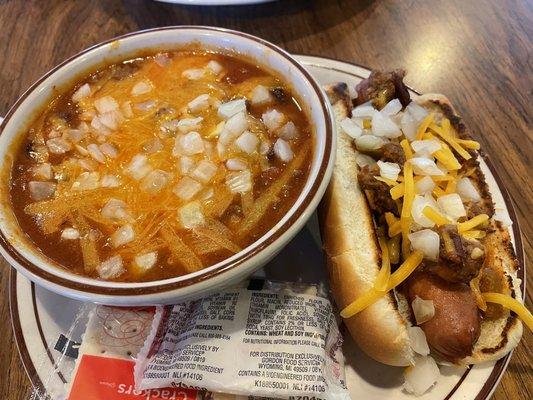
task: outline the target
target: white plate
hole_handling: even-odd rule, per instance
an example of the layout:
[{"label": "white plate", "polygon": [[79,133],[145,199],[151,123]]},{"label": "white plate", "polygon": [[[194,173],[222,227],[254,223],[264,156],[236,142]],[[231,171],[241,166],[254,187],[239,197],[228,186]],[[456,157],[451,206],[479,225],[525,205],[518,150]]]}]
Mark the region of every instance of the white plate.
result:
[{"label": "white plate", "polygon": [[271,2],[276,0],[157,0],[155,1],[167,3],[187,5],[220,6],[227,6],[236,5],[234,6],[243,5],[247,5]]},{"label": "white plate", "polygon": [[[52,393],[64,383],[67,373],[59,368],[56,373],[50,374],[59,358],[63,356],[63,366],[74,362],[55,348],[61,335],[79,343],[82,332],[69,331],[76,317],[84,305],[80,302],[62,297],[35,286],[13,269],[11,276],[10,304],[15,335],[23,363],[34,386],[43,388],[43,384]],[[398,400],[415,398],[401,391],[402,369],[382,365],[365,356],[348,337],[345,346],[347,381],[352,399],[379,400],[385,399]],[[319,231],[316,218],[312,218],[305,228],[296,237],[264,270],[264,275],[267,279],[284,280],[300,280],[304,282],[315,282],[326,281]],[[468,369],[442,368],[442,375],[437,385],[419,399],[430,400],[481,400],[490,398],[510,359],[510,355],[500,361],[478,365]],[[352,64],[318,57],[298,56],[299,61],[303,63],[321,84],[343,81],[352,87],[369,74],[368,69]],[[481,166],[496,205],[507,210],[514,222],[512,236],[521,266],[520,276],[525,283],[523,256],[520,233],[510,198],[486,160],[481,160]]]}]

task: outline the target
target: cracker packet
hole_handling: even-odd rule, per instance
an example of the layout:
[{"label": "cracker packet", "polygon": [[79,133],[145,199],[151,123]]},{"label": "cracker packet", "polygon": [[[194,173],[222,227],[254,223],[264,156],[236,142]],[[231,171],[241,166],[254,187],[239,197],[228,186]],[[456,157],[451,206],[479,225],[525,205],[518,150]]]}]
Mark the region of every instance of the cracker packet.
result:
[{"label": "cracker packet", "polygon": [[95,306],[90,314],[78,353],[78,357],[69,390],[68,400],[198,400],[198,391],[181,388],[162,388],[143,390],[137,390],[134,386],[133,372],[135,360],[151,329],[155,312],[155,307],[137,308],[123,308],[103,306]]},{"label": "cracker packet", "polygon": [[221,291],[201,299],[172,306],[158,308],[154,316],[152,327],[145,344],[139,352],[134,370],[136,390],[148,390],[163,387],[176,387],[193,388],[213,393],[206,398],[221,399],[246,399],[250,396],[282,399],[301,398],[348,400],[349,396],[344,380],[344,359],[341,351],[342,339],[332,305],[321,286],[270,282],[262,283],[252,280],[248,288],[233,288]]}]

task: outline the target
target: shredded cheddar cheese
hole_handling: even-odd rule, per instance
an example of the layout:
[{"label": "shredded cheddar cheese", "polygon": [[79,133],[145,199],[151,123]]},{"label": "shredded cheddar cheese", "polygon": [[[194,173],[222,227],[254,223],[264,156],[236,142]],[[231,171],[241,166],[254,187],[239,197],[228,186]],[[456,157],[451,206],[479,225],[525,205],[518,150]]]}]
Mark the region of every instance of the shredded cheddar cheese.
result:
[{"label": "shredded cheddar cheese", "polygon": [[509,296],[499,293],[487,292],[481,294],[483,298],[487,302],[492,303],[499,304],[508,309],[516,313],[521,320],[527,325],[530,330],[533,330],[533,316],[529,310],[521,303],[517,300]]},{"label": "shredded cheddar cheese", "polygon": [[390,189],[390,193],[393,200],[396,200],[400,198],[404,195],[405,184],[403,183],[399,183]]},{"label": "shredded cheddar cheese", "polygon": [[449,119],[445,118],[444,118],[441,123],[441,127],[444,133],[448,135],[453,134],[451,131],[451,124]]},{"label": "shredded cheddar cheese", "polygon": [[391,271],[390,261],[387,241],[382,237],[378,239],[381,251],[381,268],[377,276],[374,286],[377,291],[382,291],[386,290],[390,277]]},{"label": "shredded cheddar cheese", "polygon": [[462,157],[466,160],[470,160],[471,156],[456,140],[456,138],[450,136],[445,133],[442,128],[437,125],[433,123],[429,125],[429,128],[435,132],[455,150]]},{"label": "shredded cheddar cheese", "polygon": [[458,229],[459,233],[462,233],[470,230],[481,224],[485,223],[489,218],[487,214],[481,214],[476,216],[469,220],[462,223],[458,223]]},{"label": "shredded cheddar cheese", "polygon": [[481,239],[485,237],[486,237],[486,232],[481,230],[472,230],[464,232],[461,235],[467,239]]},{"label": "shredded cheddar cheese", "polygon": [[456,142],[464,147],[469,149],[478,150],[480,149],[480,145],[479,142],[473,140],[457,139],[456,138]]},{"label": "shredded cheddar cheese", "polygon": [[449,170],[458,170],[461,168],[461,164],[459,162],[453,154],[449,147],[442,143],[442,148],[439,150],[433,153],[436,159],[440,162]]},{"label": "shredded cheddar cheese", "polygon": [[449,219],[439,212],[432,207],[428,206],[425,206],[423,210],[423,215],[432,221],[438,226],[446,225],[446,224],[450,223]]},{"label": "shredded cheddar cheese", "polygon": [[397,219],[392,213],[388,212],[385,213],[385,218],[389,227],[388,233],[389,237],[393,237],[401,233],[401,227],[400,220]]},{"label": "shredded cheddar cheese", "polygon": [[402,219],[410,217],[411,213],[412,205],[415,193],[414,189],[413,168],[411,163],[405,163],[404,168],[404,196],[403,205],[402,209],[401,214]]},{"label": "shredded cheddar cheese", "polygon": [[341,311],[341,317],[345,318],[349,318],[364,310],[384,296],[391,290],[403,282],[419,265],[422,261],[424,255],[419,251],[414,251],[390,277],[387,285],[385,291],[379,291],[374,287],[365,293]]},{"label": "shredded cheddar cheese", "polygon": [[413,155],[413,153],[409,143],[407,139],[403,139],[400,143],[404,151],[405,156],[408,161]]},{"label": "shredded cheddar cheese", "polygon": [[435,114],[431,113],[427,115],[420,125],[417,130],[416,138],[417,140],[421,140],[423,135],[431,124],[433,123],[434,119],[434,115]]},{"label": "shredded cheddar cheese", "polygon": [[449,180],[446,186],[445,193],[447,194],[451,194],[456,192],[456,188],[457,182],[456,180]]},{"label": "shredded cheddar cheese", "polygon": [[446,192],[438,186],[436,186],[433,191],[432,193],[438,198],[442,196],[446,195]]}]

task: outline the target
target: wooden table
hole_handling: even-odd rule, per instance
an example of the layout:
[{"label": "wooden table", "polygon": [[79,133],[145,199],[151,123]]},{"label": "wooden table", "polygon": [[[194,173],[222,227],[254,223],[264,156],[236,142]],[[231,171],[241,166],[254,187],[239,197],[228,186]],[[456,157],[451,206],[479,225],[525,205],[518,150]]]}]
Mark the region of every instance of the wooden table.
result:
[{"label": "wooden table", "polygon": [[[109,38],[132,31],[166,25],[190,24],[219,26],[245,31],[272,41],[293,53],[322,55],[355,62],[374,68],[388,69],[403,66],[408,69],[407,83],[422,92],[441,92],[446,94],[462,113],[466,122],[491,158],[508,189],[515,204],[523,234],[526,257],[530,261],[533,256],[533,222],[531,218],[533,190],[529,177],[532,166],[530,156],[533,150],[531,129],[533,77],[531,62],[533,30],[533,3],[529,0],[374,1],[370,0],[336,1],[280,1],[275,3],[253,6],[218,8],[169,5],[150,1],[87,0],[79,1],[4,0],[0,2],[0,115],[4,115],[21,93],[42,74],[66,58],[87,47]],[[9,267],[4,260],[0,260],[2,339],[0,345],[0,399],[27,399],[32,389],[19,359],[9,323],[8,287]],[[526,330],[522,342],[515,353],[494,398],[498,400],[533,398],[532,333]],[[529,308],[533,308],[531,288],[526,300]],[[530,274],[528,286],[533,288],[533,279]]]}]

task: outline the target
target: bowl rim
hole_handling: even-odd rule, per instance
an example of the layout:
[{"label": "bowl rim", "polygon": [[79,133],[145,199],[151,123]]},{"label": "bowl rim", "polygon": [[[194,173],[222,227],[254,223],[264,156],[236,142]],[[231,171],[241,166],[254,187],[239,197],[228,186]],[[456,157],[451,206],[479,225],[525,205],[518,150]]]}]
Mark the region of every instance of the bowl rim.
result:
[{"label": "bowl rim", "polygon": [[217,268],[174,282],[164,282],[170,279],[150,281],[151,286],[142,286],[132,287],[118,286],[114,287],[97,285],[66,278],[49,272],[29,261],[10,242],[0,228],[0,246],[12,260],[26,270],[30,275],[67,289],[89,294],[109,296],[133,296],[158,294],[189,287],[234,269],[263,251],[275,242],[302,217],[319,191],[327,174],[328,166],[332,161],[331,154],[334,148],[333,138],[334,134],[334,121],[330,112],[327,97],[312,75],[295,59],[285,50],[268,41],[250,34],[234,30],[218,27],[195,25],[179,25],[146,29],[128,33],[100,42],[81,51],[66,59],[45,73],[38,79],[22,94],[8,111],[0,125],[0,136],[3,132],[5,127],[19,107],[36,88],[58,70],[87,53],[122,39],[138,36],[155,32],[173,30],[201,30],[211,32],[218,32],[237,36],[254,41],[272,50],[281,56],[299,71],[310,84],[317,96],[325,119],[325,142],[323,156],[318,167],[318,173],[308,192],[297,209],[293,212],[283,225],[276,226],[275,231],[258,245],[252,248],[248,246],[241,251],[238,257],[231,261],[223,260]]}]

